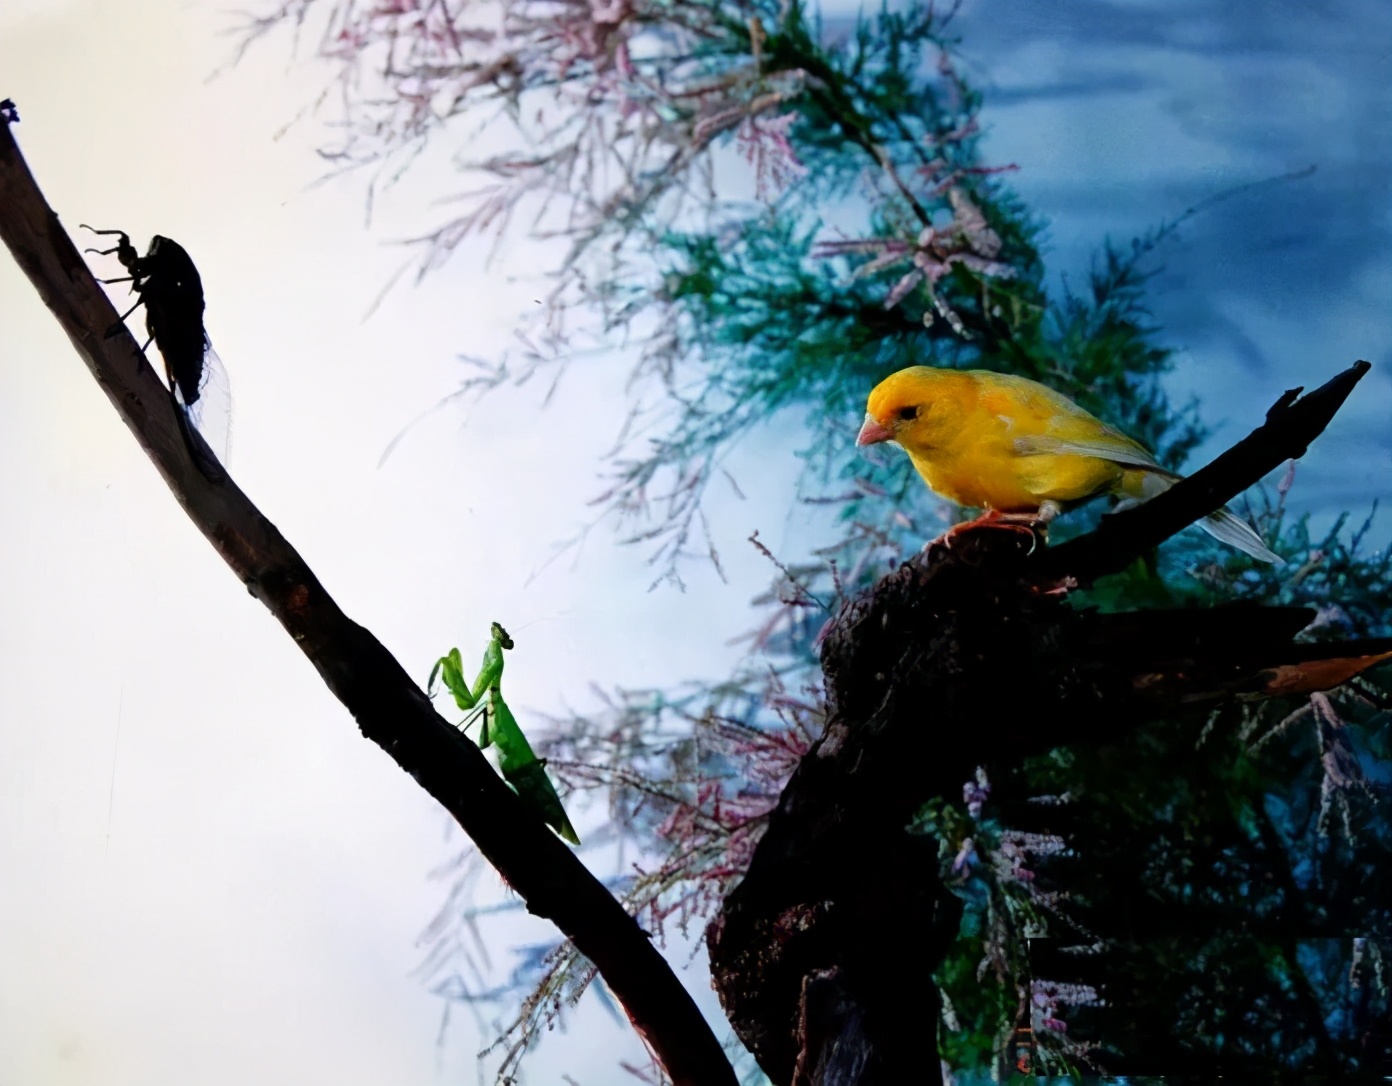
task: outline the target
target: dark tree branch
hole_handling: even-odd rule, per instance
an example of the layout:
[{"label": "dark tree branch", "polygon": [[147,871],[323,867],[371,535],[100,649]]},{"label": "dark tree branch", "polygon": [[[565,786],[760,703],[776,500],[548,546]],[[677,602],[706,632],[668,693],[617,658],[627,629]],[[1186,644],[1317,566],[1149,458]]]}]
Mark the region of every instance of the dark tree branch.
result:
[{"label": "dark tree branch", "polygon": [[[1125,743],[1134,728],[1157,717],[1225,699],[1250,700],[1326,689],[1392,657],[1392,640],[1310,645],[1291,640],[1314,616],[1308,609],[1237,605],[1201,610],[1105,614],[1074,609],[1055,593],[1041,592],[1039,571],[1052,557],[1018,534],[979,530],[919,554],[840,611],[822,644],[829,716],[825,734],[802,760],[782,794],[744,877],[708,930],[713,981],[735,1030],[777,1086],[896,1086],[937,1081],[936,1028],[942,1003],[932,978],[958,928],[962,902],[944,885],[936,838],[907,831],[926,801],[959,795],[978,765],[998,769],[1057,746]],[[1325,405],[1311,423],[1272,412],[1286,436],[1259,439],[1273,464],[1298,451],[1326,421],[1363,369],[1353,368],[1332,404],[1318,392],[1304,401]],[[1196,515],[1181,505],[1170,521],[1140,523],[1159,535],[1126,534],[1127,546],[1174,530]],[[1079,550],[1097,571],[1112,560],[1107,549]],[[1240,468],[1248,472],[1262,461],[1254,454]]]},{"label": "dark tree branch", "polygon": [[476,746],[436,712],[428,699],[378,639],[342,612],[291,546],[230,479],[209,483],[190,458],[169,393],[132,338],[40,192],[5,123],[0,120],[0,236],[190,518],[254,596],[271,611],[361,728],[449,812],[533,913],[553,921],[593,963],[626,1010],[634,1026],[678,1086],[735,1086],[736,1079],[718,1040],[670,968],[641,929],[583,864],[505,785]]},{"label": "dark tree branch", "polygon": [[1101,576],[1124,569],[1140,555],[1230,501],[1288,459],[1299,458],[1327,425],[1359,380],[1372,367],[1361,360],[1303,398],[1300,387],[1286,392],[1267,414],[1265,423],[1202,469],[1164,493],[1129,510],[1106,517],[1097,530],[1048,550],[1037,565],[1043,577],[1058,580],[1070,577],[1085,586]]}]

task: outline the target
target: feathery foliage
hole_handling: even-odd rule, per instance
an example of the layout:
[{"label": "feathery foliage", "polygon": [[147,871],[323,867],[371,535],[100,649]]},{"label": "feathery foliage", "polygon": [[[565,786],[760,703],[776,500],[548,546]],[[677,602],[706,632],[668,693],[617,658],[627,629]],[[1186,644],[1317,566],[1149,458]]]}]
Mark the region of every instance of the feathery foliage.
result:
[{"label": "feathery foliage", "polygon": [[[678,691],[615,691],[594,711],[558,721],[542,755],[569,789],[602,794],[610,819],[597,844],[637,846],[643,861],[615,887],[651,931],[707,920],[742,870],[784,780],[821,727],[815,640],[831,606],[933,535],[944,514],[899,458],[885,465],[853,454],[852,438],[869,387],[905,364],[990,368],[1042,380],[1137,438],[1177,469],[1204,436],[1195,404],[1175,404],[1160,381],[1175,364],[1144,303],[1154,253],[1192,212],[1123,248],[1104,244],[1082,290],[1047,290],[1036,216],[1004,184],[1013,166],[981,161],[978,95],[953,66],[950,11],[917,2],[830,26],[802,0],[474,0],[457,8],[431,0],[285,0],[246,26],[247,41],[287,26],[318,37],[317,53],[333,64],[344,119],[331,161],[392,175],[433,140],[501,142],[505,148],[463,167],[479,184],[459,198],[462,211],[422,240],[423,273],[464,242],[530,214],[535,232],[569,239],[535,349],[484,369],[471,387],[479,391],[567,363],[580,336],[638,345],[631,415],[597,502],[670,580],[710,547],[702,510],[707,488],[740,438],[785,411],[805,422],[803,500],[837,507],[838,523],[758,601],[749,663],[731,678]],[[961,934],[937,977],[946,995],[941,1050],[961,1081],[1014,1068],[1022,1055],[1051,1074],[1134,1065],[1179,1036],[1179,1063],[1241,1058],[1246,1072],[1353,1073],[1378,1057],[1371,1024],[1388,1014],[1388,736],[1387,688],[1365,681],[1293,705],[1228,708],[1208,719],[1176,716],[1103,751],[1054,750],[928,806],[918,830],[939,838],[945,877],[968,905]],[[1318,607],[1309,635],[1392,632],[1392,551],[1369,552],[1366,527],[1320,534],[1284,509],[1293,474],[1258,513],[1258,526],[1291,563],[1274,571],[1189,533],[1144,564],[1101,583],[1079,602],[1110,608],[1251,600]],[[462,876],[430,934],[428,971],[447,998],[513,1007],[499,1077],[508,1077],[544,1027],[589,985],[593,972],[567,947],[556,947],[499,987],[469,945],[478,914]]]}]

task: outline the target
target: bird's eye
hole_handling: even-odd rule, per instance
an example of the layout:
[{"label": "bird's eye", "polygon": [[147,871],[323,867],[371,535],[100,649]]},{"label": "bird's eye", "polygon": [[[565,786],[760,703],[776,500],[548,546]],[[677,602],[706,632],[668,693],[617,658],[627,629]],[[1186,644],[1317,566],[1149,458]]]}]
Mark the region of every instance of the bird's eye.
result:
[{"label": "bird's eye", "polygon": [[910,406],[899,409],[898,416],[899,419],[905,421],[911,421],[917,418],[920,410],[918,406]]}]

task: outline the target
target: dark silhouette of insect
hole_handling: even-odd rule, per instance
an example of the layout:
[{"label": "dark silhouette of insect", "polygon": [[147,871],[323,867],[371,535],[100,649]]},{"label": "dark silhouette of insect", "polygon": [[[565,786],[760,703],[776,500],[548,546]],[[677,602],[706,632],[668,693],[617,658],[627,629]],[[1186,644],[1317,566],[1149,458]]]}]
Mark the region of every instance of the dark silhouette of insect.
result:
[{"label": "dark silhouette of insect", "polygon": [[[186,250],[171,239],[155,235],[145,256],[141,257],[125,232],[118,230],[99,230],[83,225],[97,235],[118,235],[119,243],[108,250],[86,249],[100,255],[114,254],[131,275],[101,281],[108,284],[129,281],[140,300],[120,317],[122,321],[143,304],[146,310],[146,327],[150,337],[144,348],[154,341],[164,361],[170,390],[182,417],[192,422],[215,452],[225,461],[230,440],[230,393],[225,374],[207,336],[203,318],[205,306],[201,277]],[[192,439],[189,447],[204,474],[212,478],[222,475],[219,469],[210,473],[206,453]]]},{"label": "dark silhouette of insect", "polygon": [[20,119],[16,105],[12,99],[6,98],[0,101],[0,118],[9,123],[18,123]]}]

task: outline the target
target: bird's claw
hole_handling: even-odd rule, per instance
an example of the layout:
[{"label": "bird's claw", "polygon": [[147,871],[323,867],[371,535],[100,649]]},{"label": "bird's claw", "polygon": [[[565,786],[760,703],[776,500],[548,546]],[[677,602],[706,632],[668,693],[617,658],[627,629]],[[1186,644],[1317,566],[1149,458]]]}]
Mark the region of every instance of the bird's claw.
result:
[{"label": "bird's claw", "polygon": [[1037,513],[1012,513],[989,509],[975,519],[954,525],[939,536],[924,545],[925,551],[935,544],[940,543],[951,550],[953,538],[969,531],[986,528],[1007,530],[1027,534],[1032,542],[1027,554],[1032,555],[1037,548],[1041,539],[1047,539],[1047,526],[1059,510],[1055,502],[1045,502]]}]

